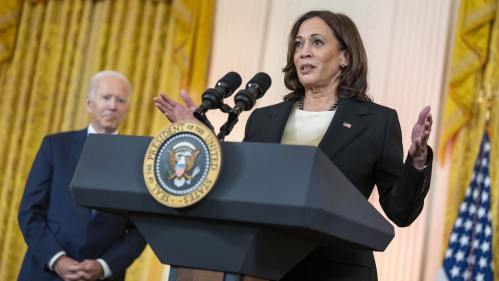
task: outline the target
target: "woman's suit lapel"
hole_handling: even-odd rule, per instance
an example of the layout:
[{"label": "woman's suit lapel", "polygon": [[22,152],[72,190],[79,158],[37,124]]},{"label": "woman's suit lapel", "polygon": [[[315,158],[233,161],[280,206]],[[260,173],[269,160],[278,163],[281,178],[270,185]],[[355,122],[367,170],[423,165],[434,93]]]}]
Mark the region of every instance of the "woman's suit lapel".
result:
[{"label": "woman's suit lapel", "polygon": [[282,138],[287,121],[289,117],[294,104],[295,100],[289,100],[282,103],[275,107],[273,107],[271,111],[267,112],[269,119],[267,123],[261,127],[262,142],[276,143],[280,143]]},{"label": "woman's suit lapel", "polygon": [[[354,101],[350,99],[343,99],[319,146],[324,153],[331,159],[349,143],[351,142],[364,131],[367,126],[360,116],[371,113],[366,103]],[[263,142],[280,143],[290,114],[296,100],[289,100],[275,107],[267,113],[269,120],[261,129],[262,139]]]},{"label": "woman's suit lapel", "polygon": [[337,111],[321,142],[320,142],[318,147],[332,160],[345,146],[351,142],[365,130],[367,126],[360,116],[361,115],[370,114],[370,111],[366,103],[354,101],[350,99],[343,99],[339,106]]}]

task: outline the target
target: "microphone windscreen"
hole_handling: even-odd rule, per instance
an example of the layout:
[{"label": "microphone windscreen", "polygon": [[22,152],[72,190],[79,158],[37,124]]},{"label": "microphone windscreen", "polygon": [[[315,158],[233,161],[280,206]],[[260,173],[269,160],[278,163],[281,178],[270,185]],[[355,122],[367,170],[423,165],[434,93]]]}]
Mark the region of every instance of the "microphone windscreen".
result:
[{"label": "microphone windscreen", "polygon": [[248,84],[252,83],[257,84],[261,87],[263,91],[262,95],[266,93],[266,92],[270,87],[272,82],[271,77],[267,74],[263,72],[259,72],[261,73],[257,73],[248,83]]},{"label": "microphone windscreen", "polygon": [[235,72],[229,72],[222,78],[218,81],[220,82],[222,81],[226,83],[230,86],[231,92],[233,92],[241,85],[242,81],[242,80],[239,74]]}]

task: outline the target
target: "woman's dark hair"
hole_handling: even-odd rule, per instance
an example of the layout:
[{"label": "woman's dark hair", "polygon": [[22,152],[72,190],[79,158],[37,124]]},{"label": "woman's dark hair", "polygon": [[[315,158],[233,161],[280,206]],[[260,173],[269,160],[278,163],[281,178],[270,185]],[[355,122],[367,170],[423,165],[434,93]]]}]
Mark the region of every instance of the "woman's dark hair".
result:
[{"label": "woman's dark hair", "polygon": [[294,63],[295,45],[295,38],[302,23],[307,20],[313,18],[320,18],[330,27],[334,36],[338,42],[338,49],[341,51],[346,50],[349,54],[349,61],[347,67],[343,70],[340,69],[341,72],[338,78],[339,81],[337,91],[338,97],[349,98],[360,101],[373,100],[367,93],[368,81],[368,66],[366,53],[359,33],[353,21],[346,15],[324,10],[319,11],[310,11],[304,14],[296,21],[291,29],[288,40],[287,64],[283,69],[285,86],[292,92],[284,96],[284,100],[297,99],[305,95],[304,87],[299,80],[296,67]]}]

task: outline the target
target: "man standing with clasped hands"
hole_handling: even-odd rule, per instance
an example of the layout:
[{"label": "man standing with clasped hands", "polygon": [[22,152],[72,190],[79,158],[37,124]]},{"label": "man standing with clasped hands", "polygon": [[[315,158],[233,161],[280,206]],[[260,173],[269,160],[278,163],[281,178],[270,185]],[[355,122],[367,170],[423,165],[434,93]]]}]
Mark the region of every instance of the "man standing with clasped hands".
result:
[{"label": "man standing with clasped hands", "polygon": [[45,137],[34,162],[28,178],[19,211],[19,224],[28,247],[18,280],[95,280],[102,279],[124,280],[126,269],[142,252],[147,243],[129,219],[77,206],[74,201],[69,188],[84,144],[88,134],[92,133],[107,134],[117,134],[119,126],[128,112],[132,87],[124,75],[113,71],[103,71],[96,74],[91,80],[87,96],[86,105],[91,121],[88,127],[80,131],[66,132]]}]

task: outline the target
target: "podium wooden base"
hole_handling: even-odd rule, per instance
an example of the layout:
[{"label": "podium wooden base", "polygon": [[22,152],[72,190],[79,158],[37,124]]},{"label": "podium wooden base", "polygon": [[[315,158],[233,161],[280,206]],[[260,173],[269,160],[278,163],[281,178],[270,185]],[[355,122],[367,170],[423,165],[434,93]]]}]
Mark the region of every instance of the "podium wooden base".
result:
[{"label": "podium wooden base", "polygon": [[[168,280],[171,281],[224,281],[224,272],[211,271],[207,270],[196,269],[184,268],[178,268],[177,276],[176,280]],[[242,281],[268,281],[270,280],[248,276],[244,276]]]}]

